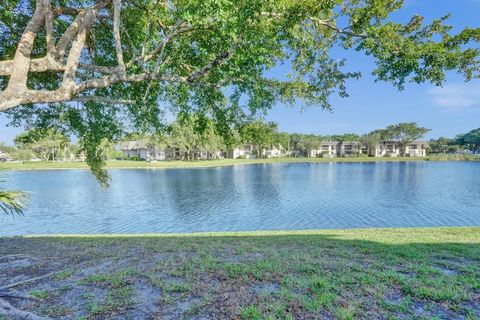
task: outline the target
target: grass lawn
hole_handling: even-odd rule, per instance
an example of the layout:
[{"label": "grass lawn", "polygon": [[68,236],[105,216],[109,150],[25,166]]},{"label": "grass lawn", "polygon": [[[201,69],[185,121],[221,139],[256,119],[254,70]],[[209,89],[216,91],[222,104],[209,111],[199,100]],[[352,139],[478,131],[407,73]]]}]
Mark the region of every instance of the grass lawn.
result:
[{"label": "grass lawn", "polygon": [[[412,319],[480,319],[480,228],[467,228],[365,229],[286,232],[221,233],[209,234],[174,235],[65,236],[0,238],[0,288],[6,301],[18,309],[57,319],[323,319]],[[30,299],[8,298],[4,286],[39,276],[38,280],[24,282],[8,289],[11,295],[30,295]]]},{"label": "grass lawn", "polygon": [[[374,162],[397,161],[422,161],[429,160],[429,158],[415,157],[388,157],[368,158],[284,158],[262,159],[232,159],[185,161],[160,161],[154,162],[122,160],[106,162],[106,168],[111,169],[134,168],[178,168],[205,167],[224,166],[240,164],[271,163],[291,163],[322,162]],[[33,170],[56,169],[87,169],[88,167],[84,162],[40,161],[38,162],[32,162],[20,163],[14,162],[0,163],[0,168],[19,170]]]}]

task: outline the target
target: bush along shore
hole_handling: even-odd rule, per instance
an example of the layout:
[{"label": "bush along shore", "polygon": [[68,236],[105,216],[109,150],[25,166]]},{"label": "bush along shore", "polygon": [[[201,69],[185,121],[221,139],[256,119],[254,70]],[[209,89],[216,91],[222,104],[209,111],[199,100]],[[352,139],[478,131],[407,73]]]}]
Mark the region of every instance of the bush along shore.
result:
[{"label": "bush along shore", "polygon": [[[395,162],[418,161],[480,161],[480,155],[447,155],[432,155],[425,157],[367,157],[333,158],[318,158],[288,157],[264,159],[263,158],[255,159],[223,159],[213,160],[177,161],[158,161],[154,162],[125,160],[116,160],[106,161],[106,169],[143,168],[174,168],[207,167],[224,166],[240,164],[282,163],[312,163],[335,162]],[[87,163],[79,161],[40,161],[36,162],[10,162],[0,163],[0,168],[15,170],[36,170],[59,169],[88,169]]]},{"label": "bush along shore", "polygon": [[24,237],[0,238],[0,319],[37,319],[45,317],[56,319],[334,319],[403,319],[479,319],[480,312],[480,228],[460,228],[382,229],[195,234],[185,235],[132,235]]}]

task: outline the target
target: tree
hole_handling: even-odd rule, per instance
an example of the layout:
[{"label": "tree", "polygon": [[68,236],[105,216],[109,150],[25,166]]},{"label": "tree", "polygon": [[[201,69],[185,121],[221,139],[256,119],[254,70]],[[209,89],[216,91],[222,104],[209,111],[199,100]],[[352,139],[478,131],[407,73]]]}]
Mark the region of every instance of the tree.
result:
[{"label": "tree", "polygon": [[299,134],[295,133],[290,135],[289,143],[290,149],[294,151],[294,156],[298,156],[300,154],[296,154],[300,152],[302,153],[305,152],[304,137],[304,135],[303,134]]},{"label": "tree", "polygon": [[458,144],[456,144],[455,140],[444,137],[440,137],[437,139],[431,139],[429,142],[429,148],[431,153],[450,153],[458,151],[460,147]]},{"label": "tree", "polygon": [[474,152],[475,153],[480,152],[480,128],[469,131],[468,133],[459,135],[456,137],[455,142],[459,144]]},{"label": "tree", "polygon": [[300,155],[307,155],[309,150],[318,149],[320,148],[322,140],[325,140],[326,137],[324,137],[312,134],[300,134],[296,133],[291,135],[290,136],[289,146],[295,151],[295,156]]},{"label": "tree", "polygon": [[192,151],[199,147],[201,139],[198,133],[195,129],[195,123],[196,119],[193,117],[188,117],[179,119],[170,125],[168,130],[169,130],[168,142],[166,143],[171,147],[179,148],[181,152],[185,153],[185,157],[188,162],[192,159]]},{"label": "tree", "polygon": [[274,135],[274,144],[278,145],[282,150],[289,150],[290,146],[290,135],[287,133],[283,132],[279,132]]},{"label": "tree", "polygon": [[258,156],[262,156],[263,150],[268,148],[272,148],[275,143],[278,132],[277,131],[278,125],[272,121],[267,123],[259,120],[247,123],[239,127],[238,131],[239,131],[240,136],[243,143],[249,143],[255,146],[255,150],[258,152]]},{"label": "tree", "polygon": [[360,139],[360,137],[358,134],[352,133],[345,133],[347,134],[337,135],[333,135],[329,136],[329,138],[330,140],[342,142],[343,141],[355,141]]},{"label": "tree", "polygon": [[105,160],[107,160],[121,156],[121,153],[116,150],[115,149],[114,143],[110,141],[107,139],[103,139],[101,143],[98,148],[98,152],[100,157],[101,157]]},{"label": "tree", "polygon": [[381,131],[382,139],[389,140],[394,140],[398,142],[400,146],[401,150],[401,155],[405,157],[405,151],[407,146],[414,141],[421,138],[428,132],[431,130],[423,127],[419,127],[414,121],[410,123],[400,123],[395,125],[391,125]]},{"label": "tree", "polygon": [[18,149],[24,149],[28,147],[30,145],[34,143],[34,136],[31,132],[25,131],[27,132],[23,132],[18,135],[14,137],[13,141],[15,145]]},{"label": "tree", "polygon": [[316,135],[311,134],[309,135],[305,135],[303,141],[304,146],[305,150],[303,151],[307,152],[310,150],[319,149],[321,144],[322,139],[321,137]]},{"label": "tree", "polygon": [[360,141],[368,148],[368,155],[371,156],[375,156],[374,152],[378,145],[381,139],[381,135],[378,131],[373,131],[373,132],[363,135],[360,137]]},{"label": "tree", "polygon": [[3,142],[0,142],[0,152],[9,153],[13,153],[15,150],[15,148],[10,146],[5,145]]},{"label": "tree", "polygon": [[21,150],[30,150],[34,152],[36,156],[44,160],[55,160],[58,150],[63,149],[64,153],[63,157],[65,157],[65,150],[69,143],[69,138],[64,134],[56,130],[46,129],[47,130],[35,129],[20,134],[14,138],[14,142],[17,148]]},{"label": "tree", "polygon": [[[478,28],[466,28],[455,34],[444,16],[426,24],[421,16],[413,16],[408,23],[396,23],[391,17],[403,6],[403,0],[349,1],[338,0],[326,1],[309,0],[255,1],[251,0],[231,1],[206,0],[178,1],[114,0],[2,0],[0,9],[0,111],[9,111],[14,124],[27,124],[31,127],[60,128],[78,136],[88,162],[98,179],[107,177],[101,172],[102,162],[95,151],[104,137],[112,140],[119,136],[127,124],[147,130],[158,126],[167,110],[175,113],[196,112],[212,115],[224,128],[220,132],[228,132],[227,127],[258,111],[266,111],[278,101],[292,105],[299,101],[330,109],[329,96],[334,93],[347,97],[346,84],[348,79],[361,77],[359,73],[346,71],[345,61],[333,54],[331,48],[338,47],[369,55],[376,61],[373,73],[377,80],[389,82],[401,90],[406,82],[442,84],[448,71],[460,72],[467,81],[478,77],[480,67],[478,41],[480,32]],[[266,71],[285,61],[292,67],[289,74],[281,79],[269,77]]]},{"label": "tree", "polygon": [[226,149],[226,144],[222,136],[218,133],[214,121],[210,118],[198,115],[184,115],[183,117],[179,117],[164,130],[160,130],[151,134],[147,134],[138,132],[127,133],[122,139],[122,141],[137,140],[141,140],[145,142],[147,146],[151,148],[155,147],[161,149],[169,147],[177,148],[186,154],[186,159],[190,160],[195,156],[192,151],[206,151],[210,156],[214,152]]},{"label": "tree", "polygon": [[211,119],[205,118],[200,128],[200,133],[199,131],[200,139],[199,147],[202,151],[206,151],[209,155],[209,156],[218,151],[224,150],[226,149],[226,145],[223,138],[218,133],[216,129],[215,124]]}]

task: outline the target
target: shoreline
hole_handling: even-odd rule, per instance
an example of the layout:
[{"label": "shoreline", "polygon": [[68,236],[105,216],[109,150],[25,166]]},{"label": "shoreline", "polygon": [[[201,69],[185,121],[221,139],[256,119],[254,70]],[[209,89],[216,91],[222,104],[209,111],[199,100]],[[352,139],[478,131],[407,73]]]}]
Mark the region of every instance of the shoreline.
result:
[{"label": "shoreline", "polygon": [[417,231],[421,233],[428,231],[437,232],[448,231],[452,231],[456,232],[462,230],[469,231],[478,230],[480,239],[480,226],[471,225],[473,226],[444,226],[410,227],[373,227],[318,229],[298,229],[290,230],[286,229],[272,230],[240,231],[219,231],[181,232],[174,232],[170,233],[166,232],[154,233],[117,233],[67,234],[33,234],[5,236],[0,235],[0,239],[11,239],[18,238],[33,239],[38,238],[53,239],[57,238],[61,239],[76,238],[82,239],[119,238],[208,238],[233,237],[274,237],[304,235],[345,235],[355,233],[364,233],[375,232],[374,238],[378,237],[378,233],[409,233],[413,231]]},{"label": "shoreline", "polygon": [[[252,164],[313,163],[361,163],[406,162],[439,162],[462,161],[470,162],[477,160],[461,159],[437,159],[430,157],[402,157],[380,158],[372,158],[284,158],[262,159],[231,159],[209,160],[197,160],[188,162],[179,160],[172,161],[168,160],[163,160],[155,162],[124,160],[111,160],[106,162],[105,169],[109,170],[114,169],[175,169],[206,168]],[[70,162],[65,162],[61,161],[55,162],[51,161],[45,162],[32,162],[20,163],[14,162],[0,163],[0,169],[24,171],[25,170],[56,170],[89,169],[86,163],[78,161]]]}]

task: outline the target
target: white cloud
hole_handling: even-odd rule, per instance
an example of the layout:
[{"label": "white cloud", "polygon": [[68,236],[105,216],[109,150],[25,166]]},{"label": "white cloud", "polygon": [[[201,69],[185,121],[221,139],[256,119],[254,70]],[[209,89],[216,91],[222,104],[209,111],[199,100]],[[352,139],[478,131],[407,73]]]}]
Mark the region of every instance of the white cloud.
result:
[{"label": "white cloud", "polygon": [[434,104],[441,107],[452,108],[463,108],[475,106],[480,104],[480,81],[476,81],[468,83],[456,83],[448,84],[442,87],[431,88],[428,92],[431,97]]}]

